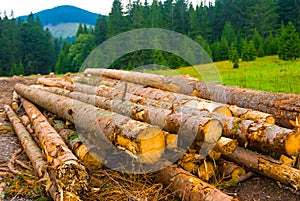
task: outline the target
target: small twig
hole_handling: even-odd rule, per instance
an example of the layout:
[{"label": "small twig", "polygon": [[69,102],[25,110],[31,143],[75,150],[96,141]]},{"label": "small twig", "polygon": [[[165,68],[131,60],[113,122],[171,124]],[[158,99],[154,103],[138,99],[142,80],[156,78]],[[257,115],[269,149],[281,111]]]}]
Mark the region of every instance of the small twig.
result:
[{"label": "small twig", "polygon": [[0,171],[7,172],[11,171],[8,169],[10,168],[5,167],[0,167]]},{"label": "small twig", "polygon": [[16,160],[17,155],[21,153],[22,151],[22,149],[18,149],[12,156],[8,164],[8,167],[11,173],[12,172],[14,174],[22,174],[22,173],[14,168],[15,158]]},{"label": "small twig", "polygon": [[23,175],[27,176],[32,177],[33,175],[27,173],[23,173],[18,170],[14,168],[14,164],[16,159],[21,152],[22,154],[22,150],[21,148],[17,150],[13,155],[8,164],[8,169],[9,167],[10,172],[16,175]]},{"label": "small twig", "polygon": [[240,183],[245,181],[250,178],[254,175],[254,172],[250,171],[246,174],[244,175],[243,175],[238,178],[238,183]]},{"label": "small twig", "polygon": [[28,171],[32,171],[32,169],[27,165],[21,161],[19,160],[15,160],[16,163],[25,169],[30,170]]},{"label": "small twig", "polygon": [[8,172],[0,172],[0,177],[7,178],[14,178],[14,175],[12,173]]},{"label": "small twig", "polygon": [[12,201],[16,199],[18,195],[20,195],[22,193],[23,189],[24,188],[20,189],[20,191],[10,200]]}]

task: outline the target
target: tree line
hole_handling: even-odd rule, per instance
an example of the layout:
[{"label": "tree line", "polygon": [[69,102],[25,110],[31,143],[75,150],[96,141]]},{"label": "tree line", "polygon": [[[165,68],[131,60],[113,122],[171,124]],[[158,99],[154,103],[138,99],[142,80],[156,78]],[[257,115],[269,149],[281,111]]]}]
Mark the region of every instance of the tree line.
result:
[{"label": "tree line", "polygon": [[[137,0],[123,6],[120,0],[114,0],[109,16],[99,16],[95,26],[91,28],[81,24],[78,29],[75,42],[70,43],[65,41],[61,43],[58,39],[53,39],[48,30],[43,30],[40,20],[28,18],[28,22],[5,18],[0,20],[1,43],[9,44],[0,50],[0,75],[7,75],[15,73],[13,69],[24,69],[24,74],[41,73],[46,73],[54,70],[58,73],[77,72],[86,58],[92,50],[105,41],[121,33],[131,30],[143,28],[160,28],[174,31],[186,35],[202,46],[214,61],[230,60],[237,69],[240,60],[249,61],[268,55],[277,55],[285,61],[300,58],[300,42],[299,38],[300,28],[300,0],[216,0],[212,2],[201,1],[199,5],[188,4],[186,0],[155,0],[150,4],[145,0],[144,3]],[[133,52],[123,56],[113,63],[110,67],[129,69],[148,64],[158,64],[174,68],[190,64],[176,55],[164,51],[147,49]],[[6,26],[11,28],[4,28]]]},{"label": "tree line", "polygon": [[6,15],[0,19],[0,76],[22,75],[39,74],[46,74],[54,70],[54,66],[56,62],[56,58],[60,51],[59,44],[59,40],[53,38],[48,29],[44,30],[42,23],[39,18],[35,18],[32,14],[28,16],[28,20],[14,19],[12,14],[10,18]]},{"label": "tree line", "polygon": [[[92,49],[108,39],[126,31],[143,28],[160,28],[174,31],[186,35],[201,45],[211,57],[215,61],[220,61],[229,60],[233,62],[235,68],[238,68],[238,64],[240,60],[247,61],[253,60],[257,57],[262,57],[268,55],[279,55],[280,59],[289,60],[300,58],[300,43],[299,39],[300,27],[300,0],[217,0],[213,3],[206,3],[206,1],[201,1],[199,5],[188,4],[186,0],[167,0],[163,1],[153,0],[152,4],[148,4],[147,0],[142,3],[138,0],[123,6],[120,0],[114,0],[113,5],[108,17],[100,16],[93,31],[80,31],[83,27],[79,27],[79,36],[73,45],[65,44],[58,61],[56,65],[58,72],[65,72],[79,69],[85,58]],[[110,68],[121,68],[130,69],[147,64],[158,64],[167,66],[173,68],[188,65],[187,61],[173,54],[157,50],[139,50],[126,55],[114,62]]]}]

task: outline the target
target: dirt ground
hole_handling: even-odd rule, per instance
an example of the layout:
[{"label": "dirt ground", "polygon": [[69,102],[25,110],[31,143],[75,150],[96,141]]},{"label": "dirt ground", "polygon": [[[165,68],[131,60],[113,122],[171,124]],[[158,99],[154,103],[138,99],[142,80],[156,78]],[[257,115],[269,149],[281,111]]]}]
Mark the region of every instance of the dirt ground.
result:
[{"label": "dirt ground", "polygon": [[[236,186],[228,188],[223,191],[230,195],[235,197],[242,201],[262,201],[266,200],[271,201],[300,201],[300,191],[295,192],[294,189],[278,183],[265,177],[258,175],[256,175],[248,180],[241,183]],[[9,125],[3,111],[3,106],[11,102],[13,88],[16,83],[32,84],[36,82],[34,78],[27,78],[15,77],[10,79],[0,78],[0,125]],[[0,130],[0,165],[4,165],[8,163],[9,160],[15,151],[20,148],[18,140],[16,136],[13,132],[4,132]],[[15,198],[11,200],[23,200],[19,197],[22,197],[22,190],[21,192],[17,192]],[[25,155],[23,152],[23,160],[27,160]],[[5,180],[0,175],[0,182]],[[10,182],[8,182],[7,185],[9,187]],[[1,194],[0,199],[1,201]]]}]

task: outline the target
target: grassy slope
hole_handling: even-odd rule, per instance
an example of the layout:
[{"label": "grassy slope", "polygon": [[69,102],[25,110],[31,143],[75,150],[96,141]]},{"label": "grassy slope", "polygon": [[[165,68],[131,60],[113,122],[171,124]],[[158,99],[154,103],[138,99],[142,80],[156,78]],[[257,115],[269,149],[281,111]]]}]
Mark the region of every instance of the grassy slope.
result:
[{"label": "grassy slope", "polygon": [[[300,94],[300,60],[292,61],[283,61],[278,59],[278,56],[268,56],[263,58],[258,58],[254,61],[248,62],[240,62],[240,69],[233,69],[232,65],[229,61],[219,62],[214,63],[218,69],[224,84],[267,91],[276,92],[293,93]],[[175,70],[163,70],[155,71],[155,73],[166,75],[187,74],[193,77],[201,78],[200,74],[197,72],[204,67],[200,65],[195,67],[186,67]]]}]

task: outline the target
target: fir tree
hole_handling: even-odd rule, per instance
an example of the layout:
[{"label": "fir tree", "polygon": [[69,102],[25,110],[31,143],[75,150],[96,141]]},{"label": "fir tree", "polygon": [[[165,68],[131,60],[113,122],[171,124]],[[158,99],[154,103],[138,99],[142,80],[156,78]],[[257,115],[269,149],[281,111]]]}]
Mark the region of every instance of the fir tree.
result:
[{"label": "fir tree", "polygon": [[239,68],[239,57],[237,49],[235,45],[233,44],[232,44],[229,50],[229,59],[233,64],[233,68]]},{"label": "fir tree", "polygon": [[280,59],[287,60],[292,60],[296,59],[300,57],[300,41],[299,36],[293,23],[291,22],[289,22],[287,26],[282,26],[281,34],[279,38],[279,45],[278,54]]}]

